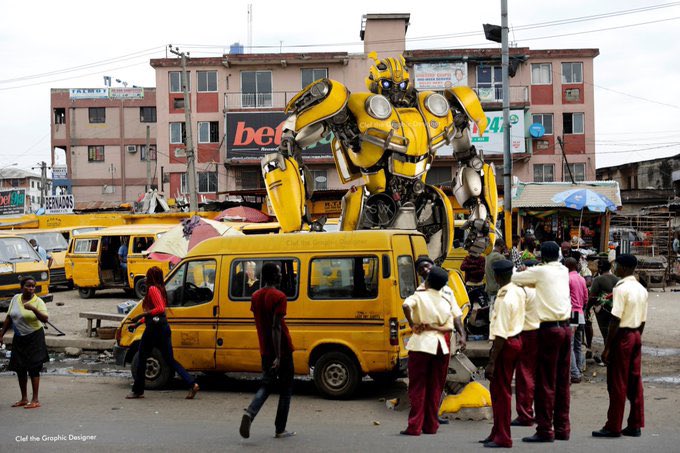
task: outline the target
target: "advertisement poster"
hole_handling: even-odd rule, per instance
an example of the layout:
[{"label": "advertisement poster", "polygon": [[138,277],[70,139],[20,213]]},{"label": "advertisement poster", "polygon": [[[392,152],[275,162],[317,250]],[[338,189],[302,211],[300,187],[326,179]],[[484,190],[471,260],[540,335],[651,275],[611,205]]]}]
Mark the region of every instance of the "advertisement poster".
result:
[{"label": "advertisement poster", "polygon": [[419,64],[414,64],[414,70],[413,75],[415,88],[419,90],[445,90],[443,89],[459,86],[468,86],[468,71],[466,62],[457,62],[455,63]]},{"label": "advertisement poster", "polygon": [[[286,114],[282,112],[235,112],[227,114],[227,132],[226,147],[227,159],[260,159],[266,154],[276,152],[281,142],[282,129]],[[332,158],[330,149],[331,135],[318,143],[305,149],[303,153],[305,157],[312,157]]]},{"label": "advertisement poster", "polygon": [[47,196],[45,199],[45,214],[60,214],[73,213],[75,205],[74,195],[70,194],[71,195],[67,195]]},{"label": "advertisement poster", "polygon": [[25,204],[26,200],[25,189],[13,189],[11,190],[0,190],[0,215],[8,215],[25,214]]},{"label": "advertisement poster", "polygon": [[[487,111],[486,114],[488,122],[487,128],[482,137],[479,136],[479,131],[475,123],[470,123],[472,142],[476,149],[482,151],[486,155],[503,153],[503,115],[502,111]],[[525,129],[524,114],[523,110],[510,110],[510,123],[511,127],[510,140],[510,147],[511,153],[526,153],[525,136]],[[443,156],[452,155],[452,147],[448,146],[444,146],[438,150],[437,154]]]}]

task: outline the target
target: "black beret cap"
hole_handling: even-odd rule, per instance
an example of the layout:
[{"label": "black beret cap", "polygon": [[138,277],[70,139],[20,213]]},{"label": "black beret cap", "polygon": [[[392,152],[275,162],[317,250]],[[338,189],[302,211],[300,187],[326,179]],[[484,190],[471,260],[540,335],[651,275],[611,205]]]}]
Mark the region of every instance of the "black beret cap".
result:
[{"label": "black beret cap", "polygon": [[629,254],[620,254],[615,260],[616,263],[624,267],[632,269],[636,267],[638,262],[637,258],[633,255]]},{"label": "black beret cap", "polygon": [[440,267],[435,266],[431,268],[426,280],[428,281],[430,287],[436,290],[439,290],[448,284],[449,276],[448,272]]},{"label": "black beret cap", "polygon": [[528,267],[532,267],[538,265],[539,263],[539,261],[534,259],[531,259],[523,261],[523,264]]},{"label": "black beret cap", "polygon": [[434,265],[434,261],[428,257],[426,256],[421,256],[416,260],[415,265],[417,269],[421,264],[426,263],[428,263]]},{"label": "black beret cap", "polygon": [[514,268],[514,266],[512,262],[508,260],[499,260],[492,263],[492,269],[493,269],[495,273],[501,274],[506,273],[511,273]]},{"label": "black beret cap", "polygon": [[541,257],[550,258],[556,258],[559,256],[560,246],[556,242],[552,241],[546,241],[541,244],[540,249],[541,253]]}]

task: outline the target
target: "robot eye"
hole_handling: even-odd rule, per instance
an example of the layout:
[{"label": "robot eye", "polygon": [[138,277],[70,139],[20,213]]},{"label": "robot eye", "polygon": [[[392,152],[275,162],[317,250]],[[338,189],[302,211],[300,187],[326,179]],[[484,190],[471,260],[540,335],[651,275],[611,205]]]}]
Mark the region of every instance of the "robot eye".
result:
[{"label": "robot eye", "polygon": [[388,89],[392,86],[392,82],[388,80],[383,80],[382,83],[382,87],[386,89]]},{"label": "robot eye", "polygon": [[399,87],[401,90],[405,90],[407,86],[407,82],[406,81],[402,81],[404,82],[399,83]]}]

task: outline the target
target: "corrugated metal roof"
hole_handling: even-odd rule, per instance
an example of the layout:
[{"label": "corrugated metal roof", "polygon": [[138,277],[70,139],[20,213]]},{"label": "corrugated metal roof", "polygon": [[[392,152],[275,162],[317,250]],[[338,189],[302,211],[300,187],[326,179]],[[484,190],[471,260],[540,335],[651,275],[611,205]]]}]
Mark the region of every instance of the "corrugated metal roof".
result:
[{"label": "corrugated metal roof", "polygon": [[556,203],[552,201],[552,197],[561,192],[574,189],[589,189],[607,197],[619,207],[623,206],[622,205],[618,182],[614,181],[585,181],[574,184],[567,182],[526,183],[520,182],[513,190],[512,208],[548,208],[565,207],[564,203]]},{"label": "corrugated metal roof", "polygon": [[92,211],[115,210],[122,210],[129,211],[129,205],[122,206],[119,201],[92,201],[80,202],[76,201],[75,211]]}]

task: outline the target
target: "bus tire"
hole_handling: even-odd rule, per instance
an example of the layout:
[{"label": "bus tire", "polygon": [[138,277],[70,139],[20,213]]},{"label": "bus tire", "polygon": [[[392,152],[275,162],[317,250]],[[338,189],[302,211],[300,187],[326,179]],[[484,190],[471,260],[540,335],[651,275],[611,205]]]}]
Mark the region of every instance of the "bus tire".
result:
[{"label": "bus tire", "polygon": [[357,362],[343,352],[334,351],[324,353],[317,361],[314,367],[314,381],[317,388],[326,398],[333,399],[345,399],[350,397],[356,390],[360,380],[360,375]]},{"label": "bus tire", "polygon": [[134,294],[138,299],[142,299],[146,296],[147,290],[146,278],[142,277],[135,280],[134,289]]},{"label": "bus tire", "polygon": [[95,293],[95,289],[93,288],[78,288],[78,293],[80,297],[84,299],[88,299],[93,297]]},{"label": "bus tire", "polygon": [[[145,378],[145,389],[154,390],[160,389],[165,387],[174,374],[170,367],[165,361],[157,348],[153,348],[151,354],[147,359],[146,363]],[[131,365],[131,370],[133,378],[136,374],[137,367],[139,366],[139,351],[137,351],[134,356]]]}]

